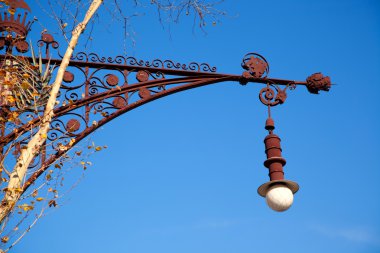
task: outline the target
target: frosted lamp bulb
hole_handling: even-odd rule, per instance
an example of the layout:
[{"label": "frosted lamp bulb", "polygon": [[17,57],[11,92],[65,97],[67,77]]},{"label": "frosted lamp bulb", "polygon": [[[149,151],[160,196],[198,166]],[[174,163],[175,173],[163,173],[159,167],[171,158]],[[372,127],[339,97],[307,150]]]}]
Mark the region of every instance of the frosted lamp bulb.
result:
[{"label": "frosted lamp bulb", "polygon": [[269,188],[269,189],[266,195],[266,201],[268,205],[271,209],[275,211],[282,212],[288,209],[289,209],[293,202],[293,194],[291,190],[287,187],[285,185],[277,184]]}]

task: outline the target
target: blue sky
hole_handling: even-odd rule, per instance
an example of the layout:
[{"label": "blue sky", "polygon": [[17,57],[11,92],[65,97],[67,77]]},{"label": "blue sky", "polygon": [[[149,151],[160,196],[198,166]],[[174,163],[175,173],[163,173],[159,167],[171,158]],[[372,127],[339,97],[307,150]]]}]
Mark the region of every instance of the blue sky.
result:
[{"label": "blue sky", "polygon": [[[126,114],[110,123],[93,135],[92,140],[98,144],[107,145],[108,149],[91,157],[93,165],[87,170],[83,179],[58,209],[50,212],[12,251],[37,253],[52,252],[130,252],[137,253],[166,252],[196,253],[297,252],[320,252],[371,253],[380,252],[380,175],[379,156],[380,126],[378,96],[380,91],[378,77],[380,66],[380,3],[376,1],[226,1],[219,6],[228,13],[216,26],[206,25],[207,34],[193,27],[191,18],[183,18],[179,24],[163,28],[158,22],[154,11],[147,8],[142,11],[145,15],[133,19],[135,46],[127,45],[128,54],[144,60],[171,59],[180,62],[207,62],[223,73],[241,74],[241,58],[250,51],[264,55],[270,64],[270,77],[301,80],[316,72],[330,76],[334,85],[330,92],[317,95],[309,94],[303,86],[289,92],[286,103],[273,109],[278,134],[282,139],[283,155],[288,162],[284,169],[286,177],[299,183],[301,190],[296,194],[293,206],[284,213],[273,212],[256,192],[258,186],[267,181],[267,171],[262,164],[265,159],[264,147],[266,108],[258,101],[259,84],[240,85],[236,83],[223,83],[184,92],[155,101]],[[123,38],[105,14],[95,27],[92,45],[86,50],[95,51],[104,56],[114,56],[123,53]],[[34,15],[42,15],[34,1],[31,5]],[[50,23],[43,17],[39,17],[42,24]],[[35,37],[40,27],[35,23]],[[106,45],[112,40],[112,46]]]}]

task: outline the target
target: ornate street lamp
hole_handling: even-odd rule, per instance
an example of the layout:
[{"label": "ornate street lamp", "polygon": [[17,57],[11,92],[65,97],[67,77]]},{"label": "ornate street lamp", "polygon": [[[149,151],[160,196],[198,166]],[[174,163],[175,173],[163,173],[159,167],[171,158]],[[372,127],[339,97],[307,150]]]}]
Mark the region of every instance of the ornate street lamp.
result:
[{"label": "ornate street lamp", "polygon": [[[231,81],[242,84],[255,83],[264,85],[259,94],[259,99],[268,108],[268,117],[265,128],[269,133],[264,140],[267,159],[263,165],[269,169],[270,181],[257,188],[259,195],[265,197],[268,204],[273,210],[280,211],[288,210],[293,201],[293,195],[299,188],[297,183],[284,179],[283,167],[287,161],[281,156],[280,138],[273,133],[275,128],[271,113],[271,107],[284,103],[287,96],[287,89],[292,90],[299,86],[305,86],[311,93],[316,94],[320,91],[328,91],[331,86],[330,79],[319,73],[313,74],[304,81],[295,81],[268,77],[269,65],[265,58],[255,53],[250,53],[243,57],[242,66],[245,70],[242,75],[224,74],[216,72],[216,68],[204,63],[179,64],[169,60],[142,61],[128,56],[102,57],[94,53],[77,52],[72,58],[63,79],[59,97],[60,102],[55,108],[50,130],[46,139],[46,144],[30,166],[30,172],[21,190],[25,192],[51,165],[56,165],[75,145],[99,128],[117,117],[140,106],[160,98],[190,89],[201,87],[207,85]],[[0,16],[0,50],[4,50],[0,57],[0,106],[1,110],[0,121],[0,159],[5,159],[4,150],[18,157],[20,150],[36,132],[39,126],[44,103],[49,93],[49,79],[54,75],[55,67],[60,65],[61,61],[58,44],[50,34],[44,33],[38,43],[39,52],[44,51],[45,56],[37,59],[26,40],[31,24],[27,19],[27,12],[17,15],[13,11]],[[11,1],[13,10],[20,8],[30,11],[28,6],[17,6],[24,1]],[[41,64],[35,64],[36,60],[45,65],[45,70],[40,70]],[[25,56],[29,51],[33,56]]]}]

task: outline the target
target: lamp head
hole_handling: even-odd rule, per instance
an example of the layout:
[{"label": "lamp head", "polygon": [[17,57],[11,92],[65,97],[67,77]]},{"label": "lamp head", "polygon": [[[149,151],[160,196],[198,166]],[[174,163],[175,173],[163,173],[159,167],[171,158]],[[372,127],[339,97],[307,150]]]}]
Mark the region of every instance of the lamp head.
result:
[{"label": "lamp head", "polygon": [[262,185],[258,188],[258,192],[261,196],[266,198],[266,201],[268,205],[272,210],[280,212],[286,211],[292,205],[294,197],[294,193],[298,192],[299,187],[298,184],[289,180],[273,180]]}]

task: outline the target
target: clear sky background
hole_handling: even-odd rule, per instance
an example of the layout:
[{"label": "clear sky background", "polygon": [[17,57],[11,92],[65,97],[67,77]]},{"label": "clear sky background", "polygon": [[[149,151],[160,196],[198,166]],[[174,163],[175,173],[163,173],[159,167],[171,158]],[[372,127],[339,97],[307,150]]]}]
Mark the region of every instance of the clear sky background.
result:
[{"label": "clear sky background", "polygon": [[[98,144],[108,145],[108,149],[90,157],[93,164],[85,173],[85,177],[58,209],[50,212],[12,251],[22,253],[81,253],[85,252],[176,253],[246,253],[250,252],[317,253],[323,252],[366,253],[380,252],[380,132],[379,102],[380,86],[380,2],[375,0],[339,1],[334,0],[312,1],[226,1],[218,7],[229,13],[216,26],[206,25],[207,35],[198,29],[192,30],[192,18],[183,19],[169,31],[158,23],[156,13],[148,7],[142,11],[146,15],[133,19],[136,45],[127,47],[128,54],[144,60],[169,59],[185,63],[194,61],[210,63],[223,73],[241,74],[241,58],[248,52],[257,52],[266,57],[270,65],[270,77],[303,80],[315,72],[321,72],[331,77],[334,84],[330,92],[317,95],[309,94],[303,86],[289,93],[286,103],[273,109],[278,134],[282,139],[283,155],[288,162],[284,169],[286,178],[298,182],[301,187],[290,210],[283,213],[277,213],[269,209],[264,200],[256,193],[257,187],[268,180],[267,169],[263,167],[266,108],[258,101],[258,92],[264,86],[257,84],[242,86],[237,83],[223,83],[184,92],[150,103],[118,118],[93,135],[92,140]],[[97,52],[103,56],[114,56],[123,53],[123,38],[105,14],[94,30],[94,40],[88,50]],[[30,2],[33,12],[43,24],[54,23],[45,19],[36,2]],[[39,33],[40,27],[36,23],[33,28],[35,35]]]}]

